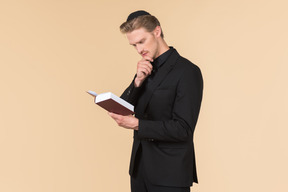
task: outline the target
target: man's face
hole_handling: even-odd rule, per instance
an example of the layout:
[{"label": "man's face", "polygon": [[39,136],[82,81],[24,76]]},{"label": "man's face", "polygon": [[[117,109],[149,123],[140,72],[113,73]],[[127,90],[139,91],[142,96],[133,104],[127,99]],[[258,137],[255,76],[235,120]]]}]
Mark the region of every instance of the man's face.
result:
[{"label": "man's face", "polygon": [[139,54],[144,58],[147,57],[154,59],[158,57],[159,55],[159,44],[157,40],[158,35],[156,29],[155,30],[151,32],[147,32],[147,30],[143,28],[140,28],[126,34],[128,40],[130,45],[134,46]]}]

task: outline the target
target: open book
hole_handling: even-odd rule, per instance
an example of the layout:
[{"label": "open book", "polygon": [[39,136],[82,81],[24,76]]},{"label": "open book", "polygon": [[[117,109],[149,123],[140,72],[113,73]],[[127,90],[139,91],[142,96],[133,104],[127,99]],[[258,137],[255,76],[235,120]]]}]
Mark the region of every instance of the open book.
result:
[{"label": "open book", "polygon": [[92,91],[87,91],[88,94],[92,95],[95,99],[95,103],[110,112],[116,113],[122,115],[127,115],[134,114],[134,106],[129,103],[126,101],[110,92],[98,94]]}]

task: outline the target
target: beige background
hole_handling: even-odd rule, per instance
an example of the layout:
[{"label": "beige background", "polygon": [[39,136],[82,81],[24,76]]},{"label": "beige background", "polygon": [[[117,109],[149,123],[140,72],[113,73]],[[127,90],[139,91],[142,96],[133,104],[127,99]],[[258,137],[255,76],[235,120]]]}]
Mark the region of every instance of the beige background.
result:
[{"label": "beige background", "polygon": [[86,89],[101,92],[112,91],[119,96],[129,83],[135,72],[136,63],[140,58],[132,47],[128,45],[126,37],[119,32],[119,26],[131,11],[145,9],[158,17],[161,22],[168,44],[173,46],[184,56],[202,68],[205,84],[204,97],[198,125],[195,134],[195,140],[199,178],[200,183],[191,188],[195,192],[256,192],[287,191],[287,177],[288,167],[287,138],[288,91],[287,87],[288,57],[287,0],[184,0],[174,1],[96,0],[47,0],[40,1],[0,0],[0,166],[0,192],[103,192],[126,192],[130,190],[129,183],[128,168],[132,139],[132,131],[120,128],[110,119],[105,111],[95,105],[91,97],[85,93]]}]

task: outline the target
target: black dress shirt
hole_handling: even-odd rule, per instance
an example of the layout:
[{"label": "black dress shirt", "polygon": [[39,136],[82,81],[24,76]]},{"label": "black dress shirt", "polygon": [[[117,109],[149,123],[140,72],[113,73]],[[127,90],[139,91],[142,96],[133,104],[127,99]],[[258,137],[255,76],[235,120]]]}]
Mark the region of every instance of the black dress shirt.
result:
[{"label": "black dress shirt", "polygon": [[168,50],[162,54],[158,57],[152,62],[151,63],[153,67],[152,73],[151,74],[148,78],[148,81],[152,80],[155,75],[155,74],[159,69],[165,62],[171,54],[173,51],[173,47],[170,47],[169,50]]}]

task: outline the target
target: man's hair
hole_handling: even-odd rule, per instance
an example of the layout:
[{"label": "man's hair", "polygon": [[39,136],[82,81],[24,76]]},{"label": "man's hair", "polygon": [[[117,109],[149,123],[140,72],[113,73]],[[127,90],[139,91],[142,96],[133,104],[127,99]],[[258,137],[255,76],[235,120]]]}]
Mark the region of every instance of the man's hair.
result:
[{"label": "man's hair", "polygon": [[[125,34],[133,31],[142,27],[148,31],[148,32],[152,32],[157,26],[160,26],[160,23],[156,17],[151,15],[141,15],[143,16],[139,16],[131,20],[124,22],[120,27],[120,31]],[[164,38],[164,35],[162,29],[161,30],[161,37]]]}]

